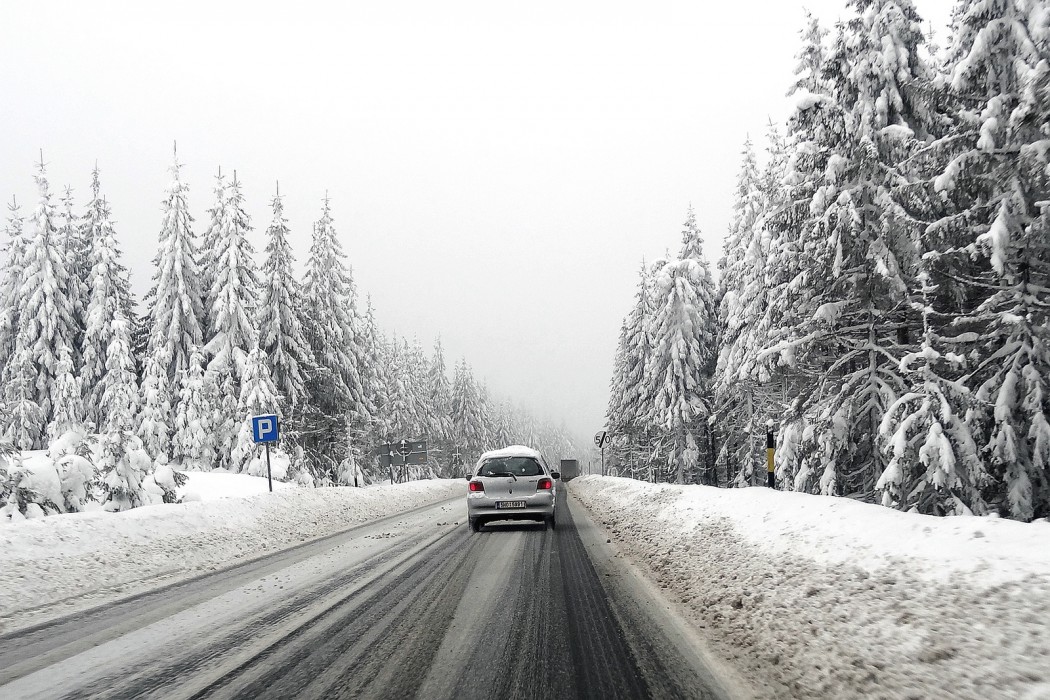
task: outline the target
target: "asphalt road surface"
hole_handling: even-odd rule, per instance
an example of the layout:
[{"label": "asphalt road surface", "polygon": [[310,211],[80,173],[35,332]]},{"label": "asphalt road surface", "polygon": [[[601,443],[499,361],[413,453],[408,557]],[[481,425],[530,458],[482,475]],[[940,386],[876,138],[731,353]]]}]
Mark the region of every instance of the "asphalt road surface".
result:
[{"label": "asphalt road surface", "polygon": [[681,625],[617,567],[613,557],[601,553],[604,541],[579,506],[569,503],[561,493],[557,531],[536,524],[496,524],[475,535],[467,528],[463,500],[426,507],[180,584],[0,638],[0,698],[176,697],[181,698],[294,698],[719,698],[728,696]]}]

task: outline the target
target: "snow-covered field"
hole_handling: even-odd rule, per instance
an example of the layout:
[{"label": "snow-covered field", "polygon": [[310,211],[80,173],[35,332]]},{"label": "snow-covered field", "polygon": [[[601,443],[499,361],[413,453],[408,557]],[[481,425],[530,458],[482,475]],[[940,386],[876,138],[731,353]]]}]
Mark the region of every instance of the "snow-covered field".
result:
[{"label": "snow-covered field", "polygon": [[569,490],[607,530],[621,551],[637,562],[683,609],[715,651],[752,682],[759,697],[828,698],[1050,698],[1050,522],[1026,523],[989,518],[963,517],[941,518],[912,514],[850,500],[757,488],[730,490],[696,486],[655,485],[627,479],[590,476],[571,481]]},{"label": "snow-covered field", "polygon": [[[464,494],[467,485],[462,480],[432,480],[363,488],[341,487],[306,489],[277,487],[273,494],[266,493],[266,479],[240,475],[192,473],[184,491],[199,498],[196,502],[141,507],[120,513],[96,512],[67,514],[16,522],[0,528],[0,633],[226,566],[232,563],[345,529],[351,526]],[[230,498],[255,491],[258,495]]]}]

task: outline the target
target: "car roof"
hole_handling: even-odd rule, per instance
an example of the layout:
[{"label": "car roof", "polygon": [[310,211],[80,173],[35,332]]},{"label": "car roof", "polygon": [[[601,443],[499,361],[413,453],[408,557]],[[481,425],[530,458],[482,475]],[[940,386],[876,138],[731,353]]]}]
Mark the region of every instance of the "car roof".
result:
[{"label": "car roof", "polygon": [[482,454],[477,463],[478,467],[483,462],[490,459],[495,459],[509,457],[530,457],[537,460],[542,464],[545,463],[540,453],[532,448],[520,445],[514,445],[503,448],[486,452]]}]

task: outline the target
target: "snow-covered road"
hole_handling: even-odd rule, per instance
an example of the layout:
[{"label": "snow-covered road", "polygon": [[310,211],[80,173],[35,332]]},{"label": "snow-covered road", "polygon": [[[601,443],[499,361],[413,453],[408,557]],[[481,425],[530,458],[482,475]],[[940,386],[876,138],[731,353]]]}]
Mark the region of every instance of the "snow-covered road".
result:
[{"label": "snow-covered road", "polygon": [[424,697],[428,698],[557,697],[729,697],[708,667],[700,643],[607,550],[603,535],[575,505],[578,528],[568,507],[560,509],[561,527],[553,532],[532,524],[496,526],[476,535],[466,527],[463,501],[456,499],[363,525],[326,540],[315,541],[165,589],[0,638],[0,696],[25,698],[76,697],[95,695],[187,697]]}]

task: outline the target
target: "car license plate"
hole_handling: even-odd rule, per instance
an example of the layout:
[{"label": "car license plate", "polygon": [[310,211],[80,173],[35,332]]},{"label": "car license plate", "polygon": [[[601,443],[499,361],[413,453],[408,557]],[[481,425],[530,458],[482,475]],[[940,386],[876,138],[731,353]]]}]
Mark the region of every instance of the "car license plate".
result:
[{"label": "car license plate", "polygon": [[526,506],[525,501],[497,501],[496,506],[497,509],[502,509],[525,508]]}]

